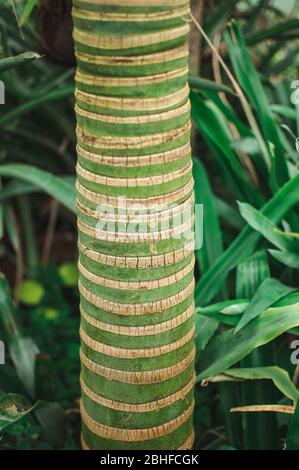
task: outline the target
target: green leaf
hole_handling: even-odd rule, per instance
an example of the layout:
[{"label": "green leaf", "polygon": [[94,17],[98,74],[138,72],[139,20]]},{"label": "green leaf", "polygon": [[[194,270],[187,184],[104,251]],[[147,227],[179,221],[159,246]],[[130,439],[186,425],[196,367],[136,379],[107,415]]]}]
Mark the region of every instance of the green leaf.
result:
[{"label": "green leaf", "polygon": [[214,382],[230,380],[234,381],[253,380],[272,380],[276,387],[288,398],[293,401],[294,405],[296,405],[298,401],[299,397],[299,392],[295,386],[292,382],[289,376],[288,372],[281,368],[276,366],[268,366],[266,367],[236,368],[226,370],[219,375],[213,377],[208,381]]},{"label": "green leaf", "polygon": [[20,180],[12,180],[12,181],[5,185],[5,187],[1,188],[0,195],[0,201],[3,201],[12,197],[31,193],[35,192],[39,189],[36,186]]},{"label": "green leaf", "polygon": [[[212,144],[220,153],[219,164],[225,173],[228,180],[235,190],[239,198],[248,200],[257,205],[261,205],[261,197],[253,188],[252,184],[248,180],[241,165],[238,157],[232,147],[233,141],[233,137],[226,117],[223,113],[220,107],[211,100],[205,100],[191,90],[190,94],[191,106],[191,112],[192,118],[198,130],[203,136],[207,142]],[[214,150],[213,154],[218,154]]]},{"label": "green leaf", "polygon": [[281,105],[277,104],[279,105],[271,105],[270,109],[276,114],[288,119],[296,119],[296,110],[288,106]]},{"label": "green leaf", "polygon": [[62,177],[55,176],[48,172],[35,167],[23,164],[9,164],[5,165],[0,165],[0,176],[18,178],[29,183],[33,184],[56,199],[73,212],[76,213],[76,191],[72,181]]},{"label": "green leaf", "polygon": [[0,317],[2,320],[5,328],[9,336],[12,336],[19,333],[17,325],[14,316],[14,306],[12,300],[11,293],[8,284],[4,275],[0,272],[0,312],[1,316]]},{"label": "green leaf", "polygon": [[74,90],[73,85],[65,85],[47,94],[42,94],[39,96],[35,96],[31,99],[27,101],[16,107],[14,107],[9,111],[0,117],[0,126],[2,126],[18,119],[25,114],[37,109],[46,104],[58,101],[68,96],[73,96]]},{"label": "green leaf", "polygon": [[[244,221],[241,217],[238,211],[224,200],[217,197],[215,197],[215,205],[218,215],[218,217],[222,219],[226,224],[235,229],[239,231],[245,226]],[[0,195],[0,201],[1,199],[1,193]]]},{"label": "green leaf", "polygon": [[0,314],[6,331],[8,336],[10,354],[18,375],[26,390],[30,396],[34,396],[34,388],[35,380],[34,373],[36,356],[38,353],[38,348],[32,340],[31,338],[27,338],[22,336],[16,320],[15,308],[13,304],[11,294],[8,285],[4,276],[0,274]]},{"label": "green leaf", "polygon": [[[250,227],[246,226],[235,240],[230,245],[224,253],[216,260],[214,264],[201,278],[197,284],[195,291],[196,304],[207,305],[219,290],[229,272],[248,257],[253,251],[260,238],[260,234],[256,232]],[[275,223],[279,222],[284,216],[299,200],[298,190],[299,180],[299,175],[297,175],[282,187],[264,206],[260,212],[266,216]]]},{"label": "green leaf", "polygon": [[39,352],[38,348],[31,338],[24,337],[20,336],[14,336],[10,341],[9,348],[11,357],[15,367],[18,375],[26,390],[28,394],[32,397],[34,396],[35,380],[35,363],[37,355]]},{"label": "green leaf", "polygon": [[240,314],[244,312],[246,308],[249,303],[249,299],[239,299],[237,300],[227,300],[219,302],[203,307],[199,306],[196,308],[196,312],[203,315],[206,315],[212,318],[215,315],[220,312],[226,315],[231,315]]},{"label": "green leaf", "polygon": [[276,260],[285,265],[291,268],[295,269],[299,269],[299,255],[291,252],[286,251],[282,251],[269,249],[268,251]]},{"label": "green leaf", "polygon": [[297,304],[269,309],[253,320],[240,331],[234,335],[234,329],[230,329],[211,339],[201,357],[200,364],[201,371],[198,376],[199,381],[211,376],[218,375],[231,366],[245,357],[256,348],[268,343],[286,331],[299,325],[299,305]]},{"label": "green leaf", "polygon": [[247,36],[246,41],[248,45],[252,46],[258,43],[269,39],[284,40],[289,39],[294,37],[295,38],[299,36],[299,19],[291,19],[274,25],[269,28],[263,29],[262,28],[259,32],[255,32]]},{"label": "green leaf", "polygon": [[[212,305],[208,307],[200,307],[196,308],[197,315],[207,317],[216,320],[220,323],[227,326],[236,327],[240,319],[241,314],[244,312],[249,302],[247,299],[236,299],[238,300],[233,300],[221,302]],[[295,304],[293,303],[299,302],[299,295],[298,290],[292,293],[281,299],[273,305],[272,304],[271,308],[276,308]],[[299,336],[299,328],[291,328],[288,333]]]},{"label": "green leaf", "polygon": [[37,406],[35,410],[36,416],[44,431],[46,441],[55,448],[59,448],[63,447],[66,437],[67,433],[66,422],[66,417],[65,413],[58,403],[52,402],[40,401]]},{"label": "green leaf", "polygon": [[219,5],[217,4],[218,9],[216,6],[212,9],[207,21],[205,29],[211,35],[221,28],[223,24],[224,24],[238,2],[240,0],[227,0],[224,2],[220,2]]},{"label": "green leaf", "polygon": [[222,240],[219,222],[214,202],[214,196],[204,167],[198,159],[193,159],[193,172],[194,180],[195,202],[197,204],[202,204],[204,210],[203,219],[203,244],[201,249],[196,251],[196,254],[200,267],[202,275],[213,263],[222,252],[223,250]]},{"label": "green leaf", "polygon": [[264,250],[261,250],[248,258],[242,263],[237,267],[236,288],[236,298],[251,298],[254,294],[258,287],[265,279],[270,277],[270,273],[266,254]]},{"label": "green leaf", "polygon": [[[244,440],[244,448],[251,449],[276,448],[279,444],[279,433],[276,416],[262,415],[254,416],[246,414],[243,418]],[[270,273],[267,256],[264,249],[255,253],[238,266],[237,271],[236,297],[253,297],[258,288],[264,281],[270,277]],[[240,385],[242,403],[253,403],[257,404],[265,402],[272,401],[273,393],[272,387],[268,386],[272,384],[264,384],[253,382]],[[269,344],[254,351],[241,361],[240,367],[253,368],[271,364],[275,362],[273,345]],[[258,431],[255,430],[258,426]]]},{"label": "green leaf", "polygon": [[218,83],[212,81],[204,78],[194,77],[189,77],[189,85],[191,89],[202,91],[216,92],[217,93],[222,92],[227,93],[235,96],[235,92],[229,87],[225,85]]},{"label": "green leaf", "polygon": [[21,16],[20,21],[20,25],[23,26],[31,14],[34,8],[38,3],[38,0],[28,0],[24,9]]},{"label": "green leaf", "polygon": [[205,317],[201,315],[197,315],[195,319],[195,328],[196,326],[195,340],[197,352],[198,353],[204,350],[207,344],[214,334],[218,328],[219,322],[211,318]]},{"label": "green leaf", "polygon": [[24,64],[24,63],[32,61],[41,58],[41,57],[38,53],[32,52],[25,52],[27,53],[23,53],[16,56],[0,59],[0,74],[12,68],[14,68]]},{"label": "green leaf", "polygon": [[[202,315],[207,316],[210,318],[216,318],[219,313],[225,316],[230,317],[228,316],[235,317],[240,316],[246,309],[250,302],[250,300],[246,298],[243,299],[227,300],[220,302],[215,303],[205,307],[196,307],[196,313]],[[295,291],[290,294],[282,298],[276,302],[272,307],[283,307],[288,305],[292,305],[297,302],[299,302],[299,291]]]},{"label": "green leaf", "polygon": [[238,324],[235,330],[235,334],[247,325],[247,324],[280,299],[286,296],[297,289],[286,286],[275,279],[270,278],[264,280],[257,290],[251,301],[247,307]]},{"label": "green leaf", "polygon": [[298,402],[288,430],[286,440],[286,449],[289,450],[299,450],[299,404]]},{"label": "green leaf", "polygon": [[18,394],[10,393],[5,395],[0,398],[0,432],[4,431],[7,427],[17,422],[34,409],[36,405],[32,406],[24,396]]},{"label": "green leaf", "polygon": [[268,218],[259,211],[250,205],[246,203],[242,203],[238,202],[239,207],[241,215],[252,228],[260,233],[264,237],[274,245],[279,248],[285,250],[289,250],[293,251],[299,248],[299,244],[283,237],[276,229],[276,225]]},{"label": "green leaf", "polygon": [[231,22],[231,34],[225,33],[224,37],[227,45],[230,59],[235,73],[239,83],[250,101],[256,110],[262,128],[264,140],[267,152],[264,156],[266,161],[272,161],[272,151],[274,158],[271,171],[271,182],[274,189],[277,183],[280,186],[288,180],[288,173],[281,136],[280,130],[272,114],[266,93],[251,58],[243,36],[241,34],[235,21]]},{"label": "green leaf", "polygon": [[9,207],[5,204],[3,206],[3,215],[8,237],[15,252],[18,252],[20,245],[19,235],[17,230],[16,223],[15,218],[14,220],[13,214]]}]

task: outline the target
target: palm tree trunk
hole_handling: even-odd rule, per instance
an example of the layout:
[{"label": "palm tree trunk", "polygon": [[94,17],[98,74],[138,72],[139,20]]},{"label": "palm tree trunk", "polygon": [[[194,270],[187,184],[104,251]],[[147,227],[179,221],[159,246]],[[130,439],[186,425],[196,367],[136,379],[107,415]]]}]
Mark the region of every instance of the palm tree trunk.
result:
[{"label": "palm tree trunk", "polygon": [[[189,10],[188,0],[74,0],[73,12],[75,49],[78,66],[76,76],[76,102],[78,153],[77,171],[81,330],[82,447],[88,449],[144,449],[191,449],[193,442],[192,414],[193,410],[194,364],[193,241],[190,237],[193,225],[193,184],[191,168],[189,102],[187,81]],[[136,217],[132,217],[132,204],[141,206]]]}]

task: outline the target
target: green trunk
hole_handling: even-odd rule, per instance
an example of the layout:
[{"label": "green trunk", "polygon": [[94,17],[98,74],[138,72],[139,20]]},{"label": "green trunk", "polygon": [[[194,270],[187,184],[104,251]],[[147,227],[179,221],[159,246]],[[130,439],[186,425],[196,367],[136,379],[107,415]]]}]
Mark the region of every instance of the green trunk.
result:
[{"label": "green trunk", "polygon": [[[187,0],[74,0],[73,14],[75,47],[78,66],[76,77],[76,101],[78,152],[77,176],[80,288],[81,300],[81,381],[82,447],[88,449],[155,449],[191,449],[193,444],[194,331],[193,270],[193,240],[189,237],[193,227],[193,185],[191,165],[189,103],[187,81],[189,5]],[[132,210],[132,204],[141,206],[137,217]]]}]

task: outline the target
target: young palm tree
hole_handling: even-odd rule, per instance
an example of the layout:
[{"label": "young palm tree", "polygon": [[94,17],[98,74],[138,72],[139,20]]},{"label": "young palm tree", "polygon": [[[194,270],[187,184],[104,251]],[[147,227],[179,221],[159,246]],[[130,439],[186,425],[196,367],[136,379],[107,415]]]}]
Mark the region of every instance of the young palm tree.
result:
[{"label": "young palm tree", "polygon": [[74,0],[73,14],[76,55],[78,67],[76,75],[76,101],[78,152],[77,177],[80,287],[81,301],[81,330],[82,446],[86,449],[191,449],[193,444],[193,428],[192,424],[194,372],[193,240],[189,237],[193,224],[193,184],[191,166],[189,105],[187,80],[189,13],[188,0]]}]

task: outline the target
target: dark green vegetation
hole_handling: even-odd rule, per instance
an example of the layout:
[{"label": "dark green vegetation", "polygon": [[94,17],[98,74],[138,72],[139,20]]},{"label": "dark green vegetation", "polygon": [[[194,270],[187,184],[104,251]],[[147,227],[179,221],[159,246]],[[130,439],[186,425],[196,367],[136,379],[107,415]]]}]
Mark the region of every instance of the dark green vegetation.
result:
[{"label": "dark green vegetation", "polygon": [[[194,170],[196,199],[205,206],[203,249],[197,252],[196,323],[198,382],[196,393],[197,406],[194,418],[197,434],[196,449],[267,449],[298,448],[297,367],[291,363],[291,344],[299,335],[298,270],[299,266],[298,215],[299,189],[297,138],[299,126],[299,117],[294,80],[298,79],[299,20],[292,11],[282,12],[279,6],[285,2],[259,0],[252,2],[224,1],[205,1],[203,27],[216,46],[220,42],[221,55],[236,80],[230,81],[213,51],[204,40],[201,49],[201,79],[190,78],[193,121],[199,130],[194,142]],[[0,79],[5,82],[7,104],[0,107],[1,147],[0,175],[1,179],[0,200],[1,267],[11,286],[10,292],[3,277],[0,281],[0,338],[5,341],[7,364],[0,367],[0,428],[3,435],[0,448],[78,448],[80,425],[78,411],[79,384],[78,331],[79,316],[76,283],[75,191],[74,186],[75,152],[73,101],[73,69],[28,52],[39,51],[35,9],[19,29],[10,1],[1,2],[1,44]],[[230,413],[232,407],[259,405],[258,411]],[[15,5],[20,18],[26,2],[18,1]]]}]

